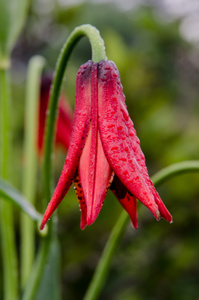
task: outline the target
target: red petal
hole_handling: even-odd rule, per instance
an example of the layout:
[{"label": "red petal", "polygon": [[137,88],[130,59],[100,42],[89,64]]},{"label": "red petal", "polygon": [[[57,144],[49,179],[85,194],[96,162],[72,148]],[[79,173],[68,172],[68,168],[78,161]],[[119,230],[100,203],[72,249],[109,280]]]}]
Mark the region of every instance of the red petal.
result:
[{"label": "red petal", "polygon": [[91,121],[89,133],[80,159],[79,170],[80,179],[84,194],[86,202],[87,208],[87,224],[90,225],[94,222],[98,215],[100,211],[107,192],[107,187],[109,183],[112,172],[109,164],[105,156],[102,146],[98,131],[98,121],[97,123],[98,112],[97,101],[98,103],[97,86],[97,64],[93,64],[91,78],[91,96],[92,100],[91,117]]},{"label": "red petal", "polygon": [[83,192],[79,177],[79,175],[77,174],[74,181],[75,189],[77,197],[79,202],[81,214],[81,217],[80,228],[83,230],[87,224],[87,209]]},{"label": "red petal", "polygon": [[80,159],[79,169],[80,179],[86,201],[87,207],[87,222],[90,226],[96,219],[102,207],[104,199],[105,199],[107,192],[110,180],[111,180],[112,172],[111,168],[105,156],[102,146],[101,141],[98,133],[96,152],[96,159],[94,167],[92,164],[92,151],[94,148],[91,142],[91,129],[90,131],[87,140]]},{"label": "red petal", "polygon": [[137,200],[134,196],[129,194],[128,190],[126,188],[122,183],[117,176],[118,175],[115,175],[113,181],[113,182],[110,188],[113,192],[115,196],[116,196],[120,203],[130,216],[133,227],[136,229],[138,228],[137,211]]},{"label": "red petal", "polygon": [[128,117],[128,112],[125,105],[124,105],[122,113],[123,112],[125,123],[128,129],[130,140],[132,150],[133,149],[136,159],[137,162],[140,167],[140,170],[145,181],[149,187],[150,190],[154,197],[155,201],[158,206],[158,207],[161,217],[165,219],[171,223],[172,221],[172,217],[162,201],[153,184],[149,177],[145,161],[145,158],[143,153],[140,148],[140,142],[136,134],[132,120]]},{"label": "red petal", "polygon": [[90,89],[90,81],[91,63],[90,61],[85,64],[81,66],[79,70],[77,75],[76,88],[76,100],[74,117],[73,126],[73,130],[71,140],[66,159],[62,172],[55,190],[51,200],[47,208],[42,221],[41,228],[42,229],[47,221],[60,203],[69,189],[74,178],[74,174],[77,168],[82,150],[84,146],[87,134],[88,134],[90,120],[91,114],[90,108],[91,104]]},{"label": "red petal", "polygon": [[[123,94],[119,73],[114,63],[109,61],[103,61],[99,63],[99,81],[98,88],[99,100],[98,104],[99,110],[99,128],[103,146],[105,153],[112,168],[122,182],[129,191],[132,194],[151,210],[155,217],[159,219],[162,211],[161,208],[163,204],[160,198],[157,198],[157,193],[149,177],[145,163],[145,159],[140,147],[139,139],[137,138],[135,130],[127,112],[125,102],[125,97]],[[162,217],[166,217],[167,221],[171,221],[171,217],[169,213],[167,214],[163,214]]]}]

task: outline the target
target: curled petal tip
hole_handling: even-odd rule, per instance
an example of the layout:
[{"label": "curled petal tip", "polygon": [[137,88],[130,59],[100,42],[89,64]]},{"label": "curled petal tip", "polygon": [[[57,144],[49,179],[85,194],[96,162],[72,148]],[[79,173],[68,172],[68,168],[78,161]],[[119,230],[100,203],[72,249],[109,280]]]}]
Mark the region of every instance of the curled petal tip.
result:
[{"label": "curled petal tip", "polygon": [[134,229],[138,229],[138,222],[136,222],[136,223],[131,221],[131,223]]},{"label": "curled petal tip", "polygon": [[81,215],[80,229],[83,230],[84,230],[87,225],[87,222],[83,215]]},{"label": "curled petal tip", "polygon": [[154,215],[157,221],[159,221],[161,219],[161,215],[159,211],[160,210],[156,210]]},{"label": "curled petal tip", "polygon": [[40,226],[40,230],[43,230],[45,225],[46,224],[42,221]]},{"label": "curled petal tip", "polygon": [[160,212],[160,216],[166,220],[171,223],[173,222],[172,217],[170,213],[167,209],[163,202],[162,201],[157,193],[156,194],[156,198],[155,196],[156,203],[158,206]]},{"label": "curled petal tip", "polygon": [[96,218],[97,217],[89,216],[91,217],[87,218],[87,225],[91,225],[95,222]]},{"label": "curled petal tip", "polygon": [[170,224],[173,223],[173,219],[170,213],[168,213],[166,217],[164,215],[163,218],[167,220]]},{"label": "curled petal tip", "polygon": [[81,223],[80,228],[82,230],[84,230],[86,226],[86,224],[82,225]]},{"label": "curled petal tip", "polygon": [[42,220],[39,228],[41,229],[39,230],[43,230],[47,222],[50,218],[48,216],[46,217],[44,213],[44,216]]}]

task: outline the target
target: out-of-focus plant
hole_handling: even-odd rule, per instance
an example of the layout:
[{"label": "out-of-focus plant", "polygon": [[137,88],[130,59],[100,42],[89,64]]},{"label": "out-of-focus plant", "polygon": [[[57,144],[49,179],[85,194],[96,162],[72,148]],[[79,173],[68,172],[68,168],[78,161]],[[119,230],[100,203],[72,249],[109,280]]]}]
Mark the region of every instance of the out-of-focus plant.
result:
[{"label": "out-of-focus plant", "polygon": [[22,0],[11,1],[1,0],[0,5],[0,67],[1,69],[6,68],[10,65],[10,55],[12,50],[16,43],[20,33],[26,20],[27,15],[30,2],[30,0]]},{"label": "out-of-focus plant", "polygon": [[[0,3],[0,95],[1,127],[1,134],[0,141],[1,145],[0,170],[0,177],[7,180],[10,178],[12,152],[11,139],[11,122],[12,118],[11,111],[11,105],[10,82],[8,68],[9,70],[11,64],[10,59],[11,52],[17,40],[26,18],[29,1],[6,1],[2,0]],[[4,275],[3,279],[4,285],[4,298],[12,300],[17,299],[18,295],[18,274],[17,267],[18,269],[14,232],[13,216],[12,207],[7,203],[1,200],[1,208],[0,212],[1,226],[2,251]]]},{"label": "out-of-focus plant", "polygon": [[[7,70],[10,66],[10,55],[24,23],[28,5],[28,1],[17,1],[13,2],[2,0],[0,4],[0,64],[1,136],[1,162],[0,185],[1,207],[1,227],[4,287],[3,300],[61,299],[59,274],[60,258],[60,247],[57,236],[58,229],[56,216],[51,221],[42,236],[38,236],[35,244],[35,227],[41,222],[41,214],[35,209],[37,169],[36,149],[39,90],[41,73],[44,66],[44,58],[36,56],[30,60],[27,82],[24,139],[22,193],[16,190],[10,183],[9,171],[12,167],[12,150],[10,140],[11,125],[10,86]],[[188,153],[194,152],[191,138],[188,146],[185,134],[183,139],[176,139],[180,133],[180,126],[176,128],[173,120],[176,115],[180,115],[180,110],[175,109],[172,115],[169,105],[170,95],[178,90],[180,83],[174,81],[176,70],[173,55],[182,43],[173,27],[160,26],[154,19],[149,11],[138,13],[128,21],[117,18],[116,26],[119,31],[115,31],[110,28],[103,31],[107,47],[108,56],[116,61],[119,68],[127,95],[128,105],[136,121],[134,110],[138,112],[140,123],[141,141],[147,156],[152,158],[151,163],[155,162],[155,169],[172,161],[175,157],[183,159],[189,157]],[[49,109],[47,115],[43,173],[43,184],[44,192],[39,196],[40,206],[44,210],[51,197],[53,185],[52,174],[53,142],[56,137],[56,132],[55,128],[59,96],[66,66],[71,53],[80,38],[86,35],[91,43],[95,63],[105,58],[103,42],[98,32],[94,27],[88,25],[79,27],[74,30],[65,44],[58,59],[51,92]],[[122,213],[115,226],[106,245],[89,287],[85,295],[86,300],[97,299],[105,283],[113,256],[127,225],[128,217],[127,213]],[[172,255],[172,248],[156,242],[158,236],[159,240],[168,233],[163,224],[158,224],[161,229],[150,232],[149,226],[145,226],[148,231],[148,236],[145,241],[139,239],[138,234],[132,234],[142,249],[149,247],[150,259],[143,256],[143,265],[150,264],[154,258],[150,249],[155,255],[165,246],[168,250],[168,255]],[[199,171],[198,161],[188,161],[173,165],[159,172],[153,177],[153,181],[156,185],[178,174]],[[21,283],[18,282],[17,258],[14,231],[12,223],[12,207],[13,203],[24,212],[21,216],[20,271]],[[125,262],[132,255],[129,264],[137,275],[138,283],[144,282],[147,272],[143,275],[139,268],[135,266],[136,257],[141,256],[136,245],[128,242],[128,248],[122,257]],[[130,288],[125,291],[121,289],[113,295],[120,298],[137,296],[136,291]],[[80,21],[80,11],[87,11],[78,6],[69,20],[74,23],[76,15]],[[89,50],[83,47],[80,54],[73,56],[79,64],[79,57],[88,57]],[[67,242],[70,243],[71,236],[76,236],[72,227],[67,236]],[[175,156],[171,156],[171,150],[165,148],[164,140],[169,142]],[[90,251],[84,240],[81,255],[84,256],[86,251]],[[107,10],[104,16],[108,20],[116,17]],[[57,15],[59,22],[65,21],[64,11]],[[92,7],[92,21],[100,24],[96,15]],[[174,216],[178,216],[185,223],[182,214],[173,211]],[[132,31],[126,31],[125,23],[132,26]],[[174,182],[174,186],[167,191],[170,196],[176,187]],[[164,144],[157,146],[160,136]],[[164,267],[165,263],[161,260],[158,268]],[[120,200],[126,190],[121,188]],[[154,282],[146,284],[149,291]],[[122,282],[121,275],[116,274],[116,278]],[[71,257],[76,255],[77,250],[73,249]],[[94,236],[89,239],[90,244],[95,240]],[[179,199],[183,192],[182,186],[179,193]],[[137,109],[134,102],[129,101],[135,97]],[[180,155],[177,149],[184,148]],[[187,248],[190,260],[194,255],[190,254]],[[166,255],[162,254],[162,260],[166,259]],[[67,80],[72,83],[73,76]],[[165,81],[170,83],[164,88]],[[142,224],[147,223],[146,216]],[[151,60],[154,55],[157,60]],[[189,128],[194,127],[194,121]],[[181,262],[176,259],[176,265]],[[171,126],[174,131],[168,130]],[[150,138],[152,132],[154,139]],[[82,240],[85,235],[81,233]],[[143,288],[142,295],[146,293]],[[175,247],[175,252],[180,249]],[[139,293],[137,298],[141,297]]]}]

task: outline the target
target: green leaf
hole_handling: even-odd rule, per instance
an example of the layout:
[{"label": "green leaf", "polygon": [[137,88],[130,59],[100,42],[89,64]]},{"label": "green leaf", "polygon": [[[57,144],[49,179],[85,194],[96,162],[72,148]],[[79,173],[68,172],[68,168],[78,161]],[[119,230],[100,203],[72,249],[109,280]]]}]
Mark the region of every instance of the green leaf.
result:
[{"label": "green leaf", "polygon": [[0,68],[5,66],[8,62],[9,60],[9,56],[12,49],[16,42],[22,28],[25,22],[26,17],[30,0],[0,0]]},{"label": "green leaf", "polygon": [[29,203],[25,198],[24,196],[8,183],[5,181],[1,179],[0,180],[0,197],[4,198],[4,199],[8,200],[12,203],[16,205],[24,212],[29,215],[31,219],[35,221],[39,221],[42,219],[42,215],[38,212],[35,210],[34,206]]},{"label": "green leaf", "polygon": [[36,300],[42,300],[46,299],[51,300],[59,300],[61,299],[60,280],[60,246],[58,241],[56,237],[53,237],[51,243],[49,252],[46,265],[45,266],[42,278],[41,279],[35,299]]}]

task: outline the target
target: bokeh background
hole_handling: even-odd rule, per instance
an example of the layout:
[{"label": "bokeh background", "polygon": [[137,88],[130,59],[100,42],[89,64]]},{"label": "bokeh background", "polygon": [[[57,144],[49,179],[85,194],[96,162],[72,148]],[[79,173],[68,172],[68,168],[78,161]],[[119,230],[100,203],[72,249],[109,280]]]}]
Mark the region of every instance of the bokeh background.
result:
[{"label": "bokeh background", "polygon": [[[61,47],[72,30],[78,25],[89,23],[97,27],[100,31],[105,43],[108,58],[114,60],[120,72],[128,109],[140,139],[150,175],[172,163],[199,158],[199,22],[199,2],[195,0],[150,0],[85,1],[65,0],[33,0],[25,27],[12,54],[12,100],[14,134],[13,173],[13,182],[20,190],[21,184],[21,172],[23,164],[24,96],[28,61],[34,55],[38,54],[44,56],[47,62],[45,72],[53,71]],[[173,216],[173,225],[163,220],[157,222],[149,211],[138,202],[139,230],[134,230],[129,223],[113,260],[107,281],[99,299],[108,300],[148,300],[199,299],[199,175],[195,173],[178,176],[158,187],[158,192]],[[80,214],[75,192],[72,188],[58,209],[58,231],[61,248],[60,280],[63,300],[73,300],[82,299],[111,230],[122,211],[121,207],[110,191],[107,196],[102,211],[94,224],[83,231],[79,228]],[[79,66],[91,58],[90,46],[86,37],[77,45],[68,65],[63,88],[72,107],[74,107],[76,74]],[[62,148],[55,152],[54,165],[56,183],[59,177],[66,155]],[[41,189],[41,169],[38,173],[37,196],[37,208],[40,209]],[[16,215],[16,229],[19,224]]]}]

